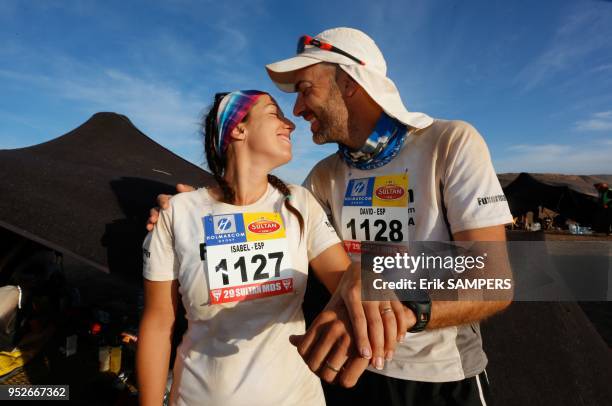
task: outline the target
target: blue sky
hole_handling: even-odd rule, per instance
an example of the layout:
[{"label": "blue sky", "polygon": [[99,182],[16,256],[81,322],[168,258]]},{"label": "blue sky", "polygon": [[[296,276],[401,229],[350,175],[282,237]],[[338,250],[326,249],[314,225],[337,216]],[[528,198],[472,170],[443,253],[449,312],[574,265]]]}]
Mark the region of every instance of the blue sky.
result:
[{"label": "blue sky", "polygon": [[[273,92],[289,116],[295,96],[278,92],[266,75],[263,65],[293,55],[298,36],[316,33],[335,26],[349,26],[363,30],[373,37],[386,57],[390,76],[396,83],[407,108],[440,118],[469,120],[486,137],[497,172],[523,171],[585,174],[612,173],[612,1],[453,1],[449,0],[395,1],[315,1],[301,2],[256,0],[244,1],[22,1],[0,0],[0,149],[25,147],[58,137],[86,121],[94,112],[111,111],[127,115],[138,128],[161,144],[198,165],[205,164],[197,124],[216,91],[253,87]],[[315,162],[335,150],[334,146],[313,146],[307,124],[297,118],[293,162],[277,171],[288,181],[300,182]]]}]

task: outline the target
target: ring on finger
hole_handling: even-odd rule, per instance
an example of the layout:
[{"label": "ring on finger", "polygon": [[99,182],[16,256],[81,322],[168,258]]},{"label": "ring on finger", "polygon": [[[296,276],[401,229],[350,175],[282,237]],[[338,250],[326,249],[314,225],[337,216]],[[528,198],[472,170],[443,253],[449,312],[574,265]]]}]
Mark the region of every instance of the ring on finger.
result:
[{"label": "ring on finger", "polygon": [[325,367],[326,367],[337,373],[338,373],[342,370],[333,366],[327,361],[325,361]]},{"label": "ring on finger", "polygon": [[382,314],[380,315],[383,315],[389,312],[391,312],[394,310],[390,307],[385,307],[387,308],[382,309],[380,313]]}]

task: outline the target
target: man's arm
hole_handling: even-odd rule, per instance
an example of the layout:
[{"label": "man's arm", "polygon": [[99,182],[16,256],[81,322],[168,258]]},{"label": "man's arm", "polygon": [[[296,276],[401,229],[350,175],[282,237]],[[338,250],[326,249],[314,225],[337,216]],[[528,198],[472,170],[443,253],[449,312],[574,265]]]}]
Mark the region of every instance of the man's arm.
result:
[{"label": "man's arm", "polygon": [[[323,324],[333,324],[334,328],[326,330],[317,342],[333,341],[338,343],[337,348],[324,354],[318,351],[318,345],[311,346],[315,340],[311,338],[307,345],[295,339],[291,341],[308,363],[307,352],[316,352],[319,359],[325,359],[331,362],[345,362],[341,371],[335,371],[329,368],[322,368],[318,371],[318,375],[327,382],[335,382],[345,387],[351,387],[355,385],[358,379],[368,366],[369,362],[358,354],[355,347],[355,337],[351,327],[351,319],[345,307],[361,306],[370,302],[361,302],[361,285],[354,280],[343,288],[342,283],[337,293],[344,291],[343,295],[335,295],[324,311],[313,323],[306,334],[306,338],[316,330],[320,330]],[[434,301],[432,305],[431,318],[426,329],[432,329],[465,324],[482,320],[504,309],[509,305],[511,301]],[[505,241],[505,231],[503,225],[461,231],[452,235],[456,241]],[[398,319],[402,313],[404,318],[402,323],[409,329],[415,324],[416,320],[413,311],[403,306],[404,312],[394,312]],[[493,256],[500,265],[507,262],[505,248],[500,245]],[[382,334],[383,326],[375,324],[367,323],[368,335]]]},{"label": "man's arm", "polygon": [[[482,320],[508,307],[512,301],[507,300],[503,301],[432,301],[431,318],[426,329],[435,329],[445,327],[465,324]],[[503,225],[488,227],[463,231],[453,234],[454,241],[506,241],[505,234],[505,229]],[[507,260],[504,258],[505,252],[500,250],[497,254],[494,260],[503,265]]]}]

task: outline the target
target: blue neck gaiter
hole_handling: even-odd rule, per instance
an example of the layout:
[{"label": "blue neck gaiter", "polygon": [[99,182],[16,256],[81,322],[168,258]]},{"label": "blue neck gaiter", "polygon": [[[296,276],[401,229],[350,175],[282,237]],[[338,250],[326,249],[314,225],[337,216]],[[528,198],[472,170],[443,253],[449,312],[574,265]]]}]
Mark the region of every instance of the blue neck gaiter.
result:
[{"label": "blue neck gaiter", "polygon": [[407,127],[402,123],[383,112],[372,133],[361,148],[355,151],[350,149],[346,145],[339,144],[339,148],[338,152],[345,162],[351,167],[363,170],[368,170],[382,167],[392,160],[399,152],[407,136]]}]

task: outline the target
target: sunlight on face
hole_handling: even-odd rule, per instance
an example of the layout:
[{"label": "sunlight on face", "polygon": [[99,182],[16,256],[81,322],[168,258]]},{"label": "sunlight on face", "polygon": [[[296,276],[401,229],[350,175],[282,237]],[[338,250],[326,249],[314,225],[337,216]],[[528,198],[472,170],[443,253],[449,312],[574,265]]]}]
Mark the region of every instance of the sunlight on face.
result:
[{"label": "sunlight on face", "polygon": [[327,64],[317,64],[300,70],[296,74],[296,86],[297,96],[293,111],[294,115],[302,117],[311,123],[311,131],[313,135],[313,141],[317,144],[337,142],[345,142],[349,139],[348,122],[349,114],[340,90],[336,82],[336,66]]},{"label": "sunlight on face", "polygon": [[270,169],[283,165],[290,161],[292,157],[291,138],[291,134],[295,128],[293,122],[286,118],[275,100],[270,95],[262,95],[249,112],[244,124],[247,131],[246,145],[252,158],[264,166],[270,167]]}]

